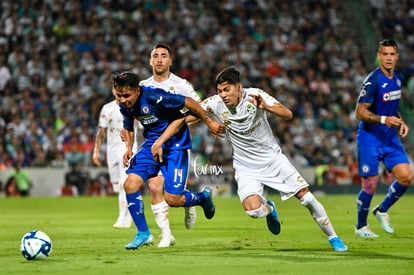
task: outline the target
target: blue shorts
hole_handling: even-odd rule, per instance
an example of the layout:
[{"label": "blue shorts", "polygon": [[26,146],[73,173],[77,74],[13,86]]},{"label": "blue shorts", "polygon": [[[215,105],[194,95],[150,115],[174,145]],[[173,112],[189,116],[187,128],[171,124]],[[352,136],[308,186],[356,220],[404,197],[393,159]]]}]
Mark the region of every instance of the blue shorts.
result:
[{"label": "blue shorts", "polygon": [[126,171],[127,174],[132,173],[136,174],[142,178],[146,183],[150,177],[151,178],[157,176],[160,170],[164,178],[164,190],[171,194],[182,194],[186,186],[189,168],[189,150],[163,150],[163,162],[161,163],[154,161],[150,147],[142,147],[136,155],[131,159],[129,168]]},{"label": "blue shorts", "polygon": [[390,146],[358,146],[358,157],[359,173],[361,177],[375,176],[379,174],[379,163],[383,162],[387,170],[390,171],[398,164],[404,163],[409,164],[409,161],[405,149],[401,143],[397,143]]}]

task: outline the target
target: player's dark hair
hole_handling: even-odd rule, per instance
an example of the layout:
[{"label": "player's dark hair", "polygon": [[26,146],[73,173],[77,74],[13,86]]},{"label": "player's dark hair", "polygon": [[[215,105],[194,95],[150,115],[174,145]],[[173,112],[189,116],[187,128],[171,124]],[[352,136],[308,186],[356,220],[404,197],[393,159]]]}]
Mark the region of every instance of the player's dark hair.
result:
[{"label": "player's dark hair", "polygon": [[217,88],[217,85],[226,82],[233,85],[241,82],[241,78],[240,73],[236,68],[232,66],[233,67],[228,67],[224,69],[220,72],[218,74],[215,82]]},{"label": "player's dark hair", "polygon": [[168,45],[163,43],[158,43],[160,44],[156,44],[152,49],[150,53],[150,57],[152,53],[155,49],[159,48],[163,48],[167,50],[170,56],[171,57],[172,57],[172,53],[171,49]]},{"label": "player's dark hair", "polygon": [[383,47],[394,47],[397,51],[398,53],[398,46],[395,40],[389,39],[384,39],[380,41],[378,45],[378,51]]},{"label": "player's dark hair", "polygon": [[129,71],[119,73],[115,74],[112,75],[112,82],[113,86],[115,89],[128,87],[132,87],[134,88],[139,86],[139,80],[138,75],[134,73]]}]

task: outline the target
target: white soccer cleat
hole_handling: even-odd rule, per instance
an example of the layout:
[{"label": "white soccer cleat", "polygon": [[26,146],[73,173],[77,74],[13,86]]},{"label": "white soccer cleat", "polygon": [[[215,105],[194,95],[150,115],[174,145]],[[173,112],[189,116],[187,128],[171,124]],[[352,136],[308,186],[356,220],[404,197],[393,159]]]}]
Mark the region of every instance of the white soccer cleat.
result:
[{"label": "white soccer cleat", "polygon": [[118,218],[116,222],[113,225],[113,227],[119,229],[126,228],[130,228],[132,223],[132,222],[130,218]]},{"label": "white soccer cleat", "polygon": [[371,230],[368,226],[364,226],[359,229],[355,229],[355,234],[360,237],[365,238],[375,238],[380,236],[378,235],[371,231]]},{"label": "white soccer cleat", "polygon": [[163,236],[160,242],[157,247],[160,248],[165,248],[174,246],[176,243],[176,241],[172,234],[168,234],[170,235]]},{"label": "white soccer cleat", "polygon": [[194,225],[196,221],[196,208],[194,207],[185,207],[185,226],[187,229],[191,229]]},{"label": "white soccer cleat", "polygon": [[379,210],[379,206],[376,206],[372,211],[375,216],[380,223],[384,231],[389,234],[393,234],[394,232],[394,230],[391,224],[390,223],[390,218],[387,212],[380,212]]},{"label": "white soccer cleat", "polygon": [[153,245],[154,241],[154,239],[153,235],[150,235],[148,239],[144,242],[144,246],[149,246]]}]

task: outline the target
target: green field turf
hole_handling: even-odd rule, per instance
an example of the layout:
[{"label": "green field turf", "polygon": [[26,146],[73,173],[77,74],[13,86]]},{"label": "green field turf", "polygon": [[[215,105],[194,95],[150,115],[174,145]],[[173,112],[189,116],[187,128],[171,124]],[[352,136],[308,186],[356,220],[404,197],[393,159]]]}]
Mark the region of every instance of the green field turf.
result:
[{"label": "green field turf", "polygon": [[[160,231],[156,226],[149,205],[149,199],[145,197],[147,221],[156,240],[155,245],[135,251],[126,251],[123,246],[133,239],[136,228],[114,230],[112,226],[117,214],[117,199],[112,197],[52,198],[0,198],[0,274],[208,274],[386,274],[414,274],[414,195],[409,194],[403,197],[389,213],[396,233],[392,236],[384,234],[379,224],[371,213],[368,220],[374,232],[380,234],[380,238],[368,240],[358,238],[354,235],[355,213],[355,195],[330,195],[317,198],[325,205],[337,232],[349,247],[349,252],[341,253],[333,252],[326,239],[307,211],[295,198],[282,202],[278,195],[268,196],[276,202],[282,225],[282,233],[276,237],[267,230],[265,219],[251,219],[244,213],[237,197],[225,198],[215,198],[216,206],[216,216],[211,220],[205,219],[201,208],[197,208],[198,219],[193,229],[189,230],[185,229],[183,221],[184,212],[182,208],[170,208],[170,224],[177,243],[175,247],[163,249],[157,249]],[[31,229],[38,229],[47,233],[52,239],[53,249],[51,256],[43,261],[27,261],[21,254],[19,248],[20,238]],[[379,202],[383,195],[378,194],[373,201],[373,205]]]}]

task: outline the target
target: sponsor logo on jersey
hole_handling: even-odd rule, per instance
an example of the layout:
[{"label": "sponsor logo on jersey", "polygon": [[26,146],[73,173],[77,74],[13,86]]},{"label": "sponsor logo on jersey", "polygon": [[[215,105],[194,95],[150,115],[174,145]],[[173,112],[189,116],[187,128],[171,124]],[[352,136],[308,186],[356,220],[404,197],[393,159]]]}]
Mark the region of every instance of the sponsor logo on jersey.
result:
[{"label": "sponsor logo on jersey", "polygon": [[259,121],[257,124],[250,128],[246,130],[242,131],[237,131],[233,129],[230,131],[234,131],[232,132],[243,135],[247,135],[253,132],[259,128],[259,127],[263,124]]},{"label": "sponsor logo on jersey", "polygon": [[393,91],[385,93],[384,93],[382,98],[384,103],[385,102],[396,100],[399,100],[401,97],[401,90],[396,90],[398,91]]},{"label": "sponsor logo on jersey", "polygon": [[144,116],[140,116],[137,118],[143,125],[147,125],[152,124],[158,121],[158,118],[155,116],[151,114],[151,115]]}]

